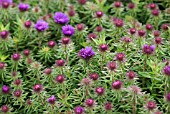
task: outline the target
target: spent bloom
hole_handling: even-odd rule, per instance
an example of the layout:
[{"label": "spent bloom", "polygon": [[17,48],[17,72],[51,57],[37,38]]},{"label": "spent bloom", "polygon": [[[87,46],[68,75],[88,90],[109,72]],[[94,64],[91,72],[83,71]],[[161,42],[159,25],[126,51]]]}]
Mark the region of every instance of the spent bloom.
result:
[{"label": "spent bloom", "polygon": [[95,54],[95,53],[92,48],[93,47],[88,47],[81,49],[78,54],[78,56],[87,61],[91,59]]},{"label": "spent bloom", "polygon": [[56,99],[54,95],[51,96],[51,97],[47,99],[47,102],[51,104],[55,104]]},{"label": "spent bloom", "polygon": [[145,44],[142,49],[144,51],[142,52],[148,55],[153,54],[155,50],[156,46],[155,48],[155,45],[150,45],[150,46],[147,44]]},{"label": "spent bloom", "polygon": [[19,10],[22,12],[26,11],[31,7],[27,4],[21,3],[18,5]]},{"label": "spent bloom", "polygon": [[77,114],[83,114],[84,112],[84,108],[80,106],[76,106],[74,109],[74,113]]},{"label": "spent bloom", "polygon": [[75,33],[74,28],[74,27],[70,25],[66,25],[62,27],[62,32],[65,36],[69,36],[69,37],[73,35]]},{"label": "spent bloom", "polygon": [[133,85],[129,87],[128,88],[127,90],[129,91],[130,89],[130,92],[132,92],[136,94],[142,95],[142,92],[140,91],[142,91],[140,87]]},{"label": "spent bloom", "polygon": [[38,20],[36,24],[33,26],[35,27],[37,31],[42,32],[48,29],[49,27],[49,25],[46,21],[42,20]]},{"label": "spent bloom", "polygon": [[63,24],[61,25],[68,23],[69,21],[69,17],[65,14],[61,12],[56,12],[54,16],[54,21],[58,24]]}]

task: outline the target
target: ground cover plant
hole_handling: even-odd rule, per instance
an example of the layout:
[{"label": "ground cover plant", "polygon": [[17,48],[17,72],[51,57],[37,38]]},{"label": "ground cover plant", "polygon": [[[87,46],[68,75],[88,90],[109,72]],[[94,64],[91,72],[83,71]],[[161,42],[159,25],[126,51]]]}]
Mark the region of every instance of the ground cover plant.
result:
[{"label": "ground cover plant", "polygon": [[76,0],[0,0],[0,108],[0,113],[13,114],[170,114],[170,66],[169,61],[170,57],[170,28],[170,4],[169,0]]}]

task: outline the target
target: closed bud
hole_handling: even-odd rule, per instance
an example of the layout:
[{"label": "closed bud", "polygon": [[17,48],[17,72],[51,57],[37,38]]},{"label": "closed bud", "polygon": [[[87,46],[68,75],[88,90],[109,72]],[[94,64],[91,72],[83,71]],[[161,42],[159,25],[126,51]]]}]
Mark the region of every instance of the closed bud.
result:
[{"label": "closed bud", "polygon": [[98,79],[99,77],[100,76],[96,73],[92,73],[90,74],[89,75],[90,79],[92,79],[94,81]]},{"label": "closed bud", "polygon": [[68,37],[65,37],[61,39],[62,44],[64,45],[68,45],[71,41],[72,40]]},{"label": "closed bud", "polygon": [[5,63],[4,62],[0,62],[0,70],[5,68]]},{"label": "closed bud", "polygon": [[22,56],[18,53],[14,53],[12,56],[12,58],[14,61],[18,61],[21,57]]},{"label": "closed bud", "polygon": [[94,105],[94,100],[92,99],[86,99],[85,103],[87,107],[93,107]]},{"label": "closed bud", "polygon": [[0,32],[0,36],[2,39],[6,39],[8,37],[9,33],[8,31],[4,30]]},{"label": "closed bud", "polygon": [[77,23],[76,27],[78,31],[82,31],[84,28],[84,24],[82,23],[78,24]]},{"label": "closed bud", "polygon": [[134,9],[135,8],[135,4],[133,3],[129,3],[128,6],[129,9]]},{"label": "closed bud", "polygon": [[41,84],[37,84],[33,86],[33,88],[34,92],[39,93],[43,90],[43,86]]},{"label": "closed bud", "polygon": [[125,58],[125,54],[123,53],[117,53],[116,56],[116,60],[120,62],[123,62]]},{"label": "closed bud", "polygon": [[136,29],[134,28],[130,28],[129,32],[131,33],[129,34],[135,34],[136,33]]},{"label": "closed bud", "polygon": [[2,6],[5,10],[6,9],[8,8],[10,4],[7,2],[2,2]]},{"label": "closed bud", "polygon": [[59,67],[63,67],[65,65],[65,61],[61,59],[60,60],[56,60],[55,63],[55,65]]},{"label": "closed bud", "polygon": [[17,90],[13,92],[13,95],[16,97],[21,97],[22,91],[21,90]]},{"label": "closed bud", "polygon": [[146,26],[145,26],[147,30],[151,31],[153,28],[154,27],[150,24],[146,24]]},{"label": "closed bud", "polygon": [[102,87],[97,87],[95,90],[96,94],[99,95],[103,95],[105,91],[106,90]]},{"label": "closed bud", "polygon": [[114,5],[116,8],[120,8],[122,4],[121,2],[117,1],[116,2],[115,0]]},{"label": "closed bud", "polygon": [[152,10],[152,15],[155,16],[159,16],[160,12],[160,10],[159,9],[156,9]]},{"label": "closed bud", "polygon": [[159,37],[161,33],[159,30],[155,30],[154,33],[153,31],[154,37]]},{"label": "closed bud", "polygon": [[103,12],[102,11],[98,11],[97,10],[96,15],[97,18],[101,18],[103,16]]},{"label": "closed bud", "polygon": [[108,45],[106,44],[101,44],[99,47],[100,52],[106,52],[108,49]]},{"label": "closed bud", "polygon": [[7,113],[9,111],[9,107],[6,105],[2,105],[1,110],[2,112]]},{"label": "closed bud", "polygon": [[112,83],[112,88],[116,90],[117,90],[121,89],[122,85],[121,81],[117,80],[116,81]]},{"label": "closed bud", "polygon": [[155,40],[156,45],[157,44],[161,44],[162,40],[162,38],[160,37],[156,37]]},{"label": "closed bud", "polygon": [[24,24],[24,25],[26,28],[30,28],[32,24],[31,21],[26,21]]},{"label": "closed bud", "polygon": [[23,53],[25,56],[29,56],[30,54],[30,50],[26,49],[23,51]]},{"label": "closed bud", "polygon": [[52,48],[56,46],[56,42],[52,40],[48,42],[48,47]]},{"label": "closed bud", "polygon": [[55,81],[61,84],[62,83],[63,83],[65,79],[64,75],[60,74],[57,76],[56,77]]},{"label": "closed bud", "polygon": [[138,36],[143,37],[146,33],[144,30],[138,30]]},{"label": "closed bud", "polygon": [[50,68],[46,68],[44,71],[44,72],[46,75],[50,75],[52,71],[52,69]]},{"label": "closed bud", "polygon": [[106,111],[108,111],[112,109],[112,107],[113,107],[111,102],[107,102],[107,104],[106,102],[104,106]]}]

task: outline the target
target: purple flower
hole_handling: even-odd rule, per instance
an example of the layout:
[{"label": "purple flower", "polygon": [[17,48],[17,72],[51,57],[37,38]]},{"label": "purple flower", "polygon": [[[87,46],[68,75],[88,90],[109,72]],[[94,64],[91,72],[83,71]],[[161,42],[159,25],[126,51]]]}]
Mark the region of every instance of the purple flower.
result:
[{"label": "purple flower", "polygon": [[48,29],[49,27],[48,23],[46,21],[42,20],[38,20],[36,24],[33,26],[35,27],[37,31],[42,32]]},{"label": "purple flower", "polygon": [[65,24],[69,22],[69,19],[67,15],[61,12],[56,12],[54,16],[54,21],[58,24]]},{"label": "purple flower", "polygon": [[78,54],[78,56],[86,60],[87,61],[92,58],[95,54],[95,53],[92,49],[92,47],[87,47],[82,49],[81,49]]},{"label": "purple flower", "polygon": [[2,88],[2,93],[7,94],[8,94],[10,90],[9,86],[4,85]]},{"label": "purple flower", "polygon": [[12,4],[13,0],[0,0],[0,5],[1,7],[2,3],[6,2],[7,3]]},{"label": "purple flower", "polygon": [[80,106],[76,106],[74,109],[74,113],[77,114],[83,114],[84,112],[84,108]]},{"label": "purple flower", "polygon": [[30,6],[28,4],[20,3],[18,6],[19,10],[22,12],[27,11],[28,10]]},{"label": "purple flower", "polygon": [[74,33],[74,27],[70,25],[66,25],[62,27],[62,32],[65,36],[69,36],[69,37],[73,35]]},{"label": "purple flower", "polygon": [[170,76],[170,66],[165,66],[163,70],[164,74],[167,74],[165,75]]},{"label": "purple flower", "polygon": [[167,101],[170,102],[170,93],[169,93],[165,96]]},{"label": "purple flower", "polygon": [[51,104],[55,104],[56,99],[54,95],[51,96],[51,97],[47,99],[47,102]]},{"label": "purple flower", "polygon": [[146,44],[145,44],[142,49],[144,53],[149,55],[154,53],[156,47],[155,46],[155,45],[148,46],[150,45]]}]

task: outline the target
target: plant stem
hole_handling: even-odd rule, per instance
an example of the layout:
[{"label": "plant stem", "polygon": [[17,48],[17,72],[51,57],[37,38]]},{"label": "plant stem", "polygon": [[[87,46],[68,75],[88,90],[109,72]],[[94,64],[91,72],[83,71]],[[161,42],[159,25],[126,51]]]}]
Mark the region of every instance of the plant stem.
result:
[{"label": "plant stem", "polygon": [[132,103],[133,110],[133,114],[136,114],[136,93],[134,91],[133,96],[133,105]]}]

